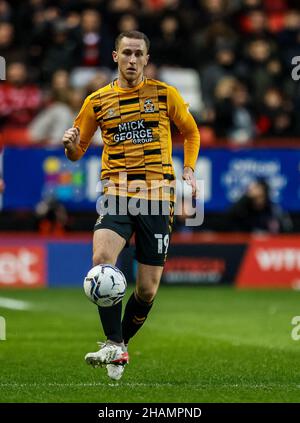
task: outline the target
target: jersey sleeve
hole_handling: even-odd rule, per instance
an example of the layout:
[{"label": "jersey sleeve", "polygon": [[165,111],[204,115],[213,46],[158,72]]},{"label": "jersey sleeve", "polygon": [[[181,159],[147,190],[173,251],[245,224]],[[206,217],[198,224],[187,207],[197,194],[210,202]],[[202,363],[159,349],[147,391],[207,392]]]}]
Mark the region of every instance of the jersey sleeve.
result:
[{"label": "jersey sleeve", "polygon": [[83,155],[85,153],[98,126],[91,102],[89,96],[85,100],[79,113],[75,119],[73,126],[80,128],[80,140],[79,147],[82,151]]},{"label": "jersey sleeve", "polygon": [[184,137],[184,167],[191,167],[194,171],[200,147],[200,134],[198,128],[194,119],[188,109],[188,105],[183,99],[177,90],[173,87],[169,86],[168,89],[168,113],[170,118],[174,123],[180,132]]}]

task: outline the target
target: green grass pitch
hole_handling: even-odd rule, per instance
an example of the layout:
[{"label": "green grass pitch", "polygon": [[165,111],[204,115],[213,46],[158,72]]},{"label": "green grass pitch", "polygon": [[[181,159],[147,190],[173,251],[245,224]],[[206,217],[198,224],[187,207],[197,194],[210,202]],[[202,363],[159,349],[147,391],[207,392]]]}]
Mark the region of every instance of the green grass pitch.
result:
[{"label": "green grass pitch", "polygon": [[23,312],[0,307],[0,315],[5,316],[7,327],[7,341],[0,341],[0,402],[96,402],[100,403],[127,402],[290,402],[300,402],[300,341],[294,341],[291,336],[293,316],[300,315],[300,293],[293,291],[242,291],[227,287],[168,287],[162,286],[151,313],[143,328],[130,343],[129,351],[131,360],[120,382],[113,382],[107,378],[105,369],[92,369],[83,360],[85,353],[97,350],[96,341],[103,340],[96,307],[86,299],[82,289],[50,289],[30,291],[0,290],[0,296],[29,302],[32,308]]}]

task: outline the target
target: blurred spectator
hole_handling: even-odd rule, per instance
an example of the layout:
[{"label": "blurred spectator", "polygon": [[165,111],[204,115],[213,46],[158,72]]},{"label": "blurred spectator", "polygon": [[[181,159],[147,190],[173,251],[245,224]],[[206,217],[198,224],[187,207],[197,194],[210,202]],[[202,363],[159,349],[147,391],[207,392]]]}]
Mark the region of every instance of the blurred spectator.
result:
[{"label": "blurred spectator", "polygon": [[237,35],[230,25],[225,22],[221,21],[217,21],[204,28],[198,25],[197,26],[192,37],[193,55],[191,58],[193,65],[201,69],[204,66],[210,62],[214,59],[214,54],[219,45],[225,43],[235,46],[237,42]]},{"label": "blurred spectator", "polygon": [[59,95],[61,93],[63,96],[63,93],[67,91],[70,87],[69,73],[65,70],[64,69],[60,69],[56,71],[55,71],[52,77],[51,82],[51,88],[53,92]]},{"label": "blurred spectator", "polygon": [[154,62],[159,65],[180,66],[184,64],[186,52],[182,40],[180,25],[178,18],[174,15],[167,15],[161,20],[158,33],[156,37],[154,37],[151,46],[151,56]]},{"label": "blurred spectator", "polygon": [[47,49],[46,53],[45,53],[42,66],[44,79],[47,80],[51,78],[54,72],[60,69],[64,69],[70,71],[76,63],[78,53],[78,49],[74,40],[69,37],[68,29],[65,22],[62,20],[54,22],[52,30],[51,42]]},{"label": "blurred spectator", "polygon": [[72,127],[74,119],[78,113],[82,104],[84,98],[83,93],[78,90],[73,89],[73,90],[70,89],[63,93],[53,92],[52,97],[52,101],[50,105],[36,116],[29,126],[29,136],[34,143],[39,143],[43,142],[52,145],[61,145],[61,139],[66,127]]},{"label": "blurred spectator", "polygon": [[215,131],[218,137],[226,137],[231,141],[237,144],[242,144],[251,141],[255,135],[255,123],[250,102],[250,98],[247,86],[241,82],[233,78],[223,78],[217,86],[216,91],[215,118]]},{"label": "blurred spectator", "polygon": [[273,34],[270,32],[269,27],[268,18],[265,12],[262,8],[258,7],[259,8],[252,8],[248,11],[242,11],[242,14],[239,20],[240,22],[240,29],[242,33],[245,40],[253,38],[257,38],[259,37],[267,39],[271,41],[273,38]]},{"label": "blurred spectator", "polygon": [[276,87],[271,87],[264,92],[262,104],[260,108],[260,112],[257,121],[258,130],[260,135],[266,137],[286,137],[293,136],[294,117],[291,103],[285,100],[283,93]]},{"label": "blurred spectator", "polygon": [[0,19],[2,22],[5,21],[7,22],[11,20],[12,16],[12,12],[11,7],[7,1],[3,0],[1,0],[0,3]]},{"label": "blurred spectator", "polygon": [[200,12],[202,16],[202,21],[204,24],[208,24],[215,21],[224,19],[229,15],[231,8],[231,2],[228,0],[200,0],[198,1],[200,8]]},{"label": "blurred spectator", "polygon": [[231,18],[231,14],[234,9],[234,2],[226,0],[198,0],[196,3],[198,7],[195,7],[192,37],[193,52],[194,60],[196,59],[195,66],[200,67],[213,59],[214,50],[219,42],[227,42],[234,43],[237,41],[238,37],[233,28]]},{"label": "blurred spectator", "polygon": [[2,129],[26,128],[41,107],[42,103],[42,92],[36,85],[28,82],[28,76],[26,66],[20,62],[14,62],[9,65],[7,69],[7,80],[0,85],[0,121]]},{"label": "blurred spectator", "polygon": [[255,9],[248,13],[249,23],[249,30],[251,34],[251,35],[259,37],[265,37],[270,36],[270,33],[268,29],[268,24],[267,17],[265,13],[262,9]]},{"label": "blurred spectator", "polygon": [[137,18],[132,14],[123,14],[118,22],[118,33],[130,31],[139,29],[139,24]]},{"label": "blurred spectator", "polygon": [[67,212],[64,206],[54,197],[51,197],[44,200],[37,204],[35,211],[35,216],[37,221],[38,227],[38,231],[43,234],[47,235],[51,234],[56,235],[64,234],[68,220]]},{"label": "blurred spectator", "polygon": [[251,109],[249,92],[247,86],[241,82],[237,82],[234,87],[231,97],[231,114],[232,124],[227,135],[230,141],[236,144],[243,144],[253,140],[256,134],[254,117]]},{"label": "blurred spectator", "polygon": [[119,14],[135,12],[136,11],[138,6],[138,2],[135,0],[110,0],[108,7],[108,11],[112,14]]},{"label": "blurred spectator", "polygon": [[112,67],[111,53],[113,46],[113,41],[110,35],[106,29],[103,22],[101,13],[97,10],[93,9],[88,9],[83,11],[81,18],[81,22],[80,27],[76,30],[74,34],[76,38],[79,50],[77,66],[95,67],[104,66]]},{"label": "blurred spectator", "polygon": [[[249,85],[250,89],[253,94],[253,100],[259,103],[262,99],[263,94],[267,88],[273,85],[274,71],[273,73],[272,66],[270,70],[269,64],[273,59],[275,53],[272,49],[272,45],[267,39],[263,38],[258,38],[249,42],[246,46],[246,60],[245,64],[247,67],[247,81]],[[276,72],[275,74],[275,80],[276,78]]]},{"label": "blurred spectator", "polygon": [[272,203],[270,196],[270,189],[265,180],[260,179],[250,184],[245,194],[229,209],[226,221],[228,229],[245,232],[267,232],[273,234],[292,231],[292,223],[288,214],[283,212],[279,205]]},{"label": "blurred spectator", "polygon": [[114,39],[118,34],[118,29],[120,21],[124,15],[130,15],[137,16],[139,12],[142,12],[141,5],[139,0],[111,0],[107,3],[106,14],[109,18],[110,30],[112,34]]},{"label": "blurred spectator", "polygon": [[80,14],[80,13],[74,10],[71,10],[66,16],[65,21],[66,25],[69,30],[74,30],[78,28],[79,28],[81,19]]},{"label": "blurred spectator", "polygon": [[7,63],[10,63],[14,61],[23,61],[26,56],[25,48],[19,43],[16,42],[15,37],[15,32],[14,27],[11,23],[7,22],[0,22],[0,56],[4,57]]},{"label": "blurred spectator", "polygon": [[[55,50],[58,54],[57,61],[61,63],[61,43],[63,39],[61,28],[65,25],[62,16],[62,12],[59,7],[51,4],[44,0],[31,0],[28,5],[24,2],[20,7],[20,13],[17,17],[17,23],[16,27],[18,31],[18,39],[22,39],[23,43],[28,47],[28,61],[35,71],[39,80],[46,81],[51,75],[54,70],[59,67],[56,63]],[[66,67],[68,62],[69,48],[70,39],[66,37]],[[50,62],[51,58],[54,59],[53,68]]]},{"label": "blurred spectator", "polygon": [[0,194],[4,192],[5,186],[4,181],[0,176]]},{"label": "blurred spectator", "polygon": [[200,72],[201,79],[202,83],[203,98],[206,109],[212,108],[214,104],[214,95],[216,87],[218,83],[222,78],[227,77],[237,77],[242,76],[245,72],[245,67],[237,60],[236,53],[234,46],[232,43],[224,41],[224,42],[218,44],[215,49],[215,58],[213,63],[203,68],[202,72]]},{"label": "blurred spectator", "polygon": [[300,10],[289,10],[284,17],[284,23],[282,31],[278,32],[277,38],[279,47],[279,51],[282,58],[283,62],[288,69],[290,69],[292,57],[300,55]]}]

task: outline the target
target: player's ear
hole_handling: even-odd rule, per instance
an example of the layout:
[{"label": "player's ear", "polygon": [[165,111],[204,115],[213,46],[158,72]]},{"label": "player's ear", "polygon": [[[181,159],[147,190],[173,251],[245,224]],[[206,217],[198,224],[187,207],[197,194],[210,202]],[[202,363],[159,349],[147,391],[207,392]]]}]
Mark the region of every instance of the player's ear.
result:
[{"label": "player's ear", "polygon": [[145,58],[145,66],[148,64],[150,56],[148,53]]},{"label": "player's ear", "polygon": [[112,52],[113,61],[117,63],[118,59],[118,53],[115,51]]}]

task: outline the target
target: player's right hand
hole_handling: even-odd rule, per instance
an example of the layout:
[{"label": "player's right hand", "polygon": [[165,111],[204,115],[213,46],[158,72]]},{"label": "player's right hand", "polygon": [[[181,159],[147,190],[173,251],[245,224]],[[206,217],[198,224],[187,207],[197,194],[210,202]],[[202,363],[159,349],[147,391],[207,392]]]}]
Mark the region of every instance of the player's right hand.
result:
[{"label": "player's right hand", "polygon": [[62,142],[65,148],[68,149],[73,147],[77,144],[79,143],[80,137],[80,131],[78,127],[72,127],[65,131],[64,136],[63,134]]}]

